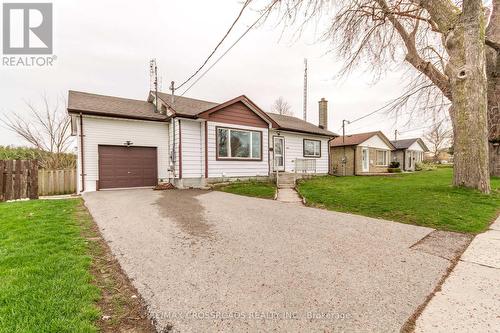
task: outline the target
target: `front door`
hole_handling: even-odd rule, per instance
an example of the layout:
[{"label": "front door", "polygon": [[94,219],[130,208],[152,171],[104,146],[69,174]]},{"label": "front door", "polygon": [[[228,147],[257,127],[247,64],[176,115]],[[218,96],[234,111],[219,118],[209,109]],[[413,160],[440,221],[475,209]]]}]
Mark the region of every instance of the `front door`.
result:
[{"label": "front door", "polygon": [[274,143],[273,148],[274,156],[273,167],[274,171],[283,171],[285,170],[284,151],[285,146],[285,142],[283,137],[274,137],[273,142]]},{"label": "front door", "polygon": [[362,171],[365,172],[369,172],[369,149],[367,148],[362,148]]}]

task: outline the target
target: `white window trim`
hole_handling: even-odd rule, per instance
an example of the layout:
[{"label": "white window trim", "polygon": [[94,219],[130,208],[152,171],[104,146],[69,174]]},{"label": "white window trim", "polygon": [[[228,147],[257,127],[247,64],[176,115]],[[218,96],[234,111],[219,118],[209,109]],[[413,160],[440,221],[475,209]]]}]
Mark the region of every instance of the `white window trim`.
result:
[{"label": "white window trim", "polygon": [[[389,158],[388,153],[389,152],[388,150],[378,149],[376,150],[375,161],[375,165],[378,166],[388,166],[388,162]],[[378,160],[378,156],[379,152],[383,152],[385,157],[384,160],[384,164],[379,164]]]},{"label": "white window trim", "polygon": [[[216,126],[216,159],[221,160],[236,160],[255,161],[259,161],[263,160],[262,153],[263,147],[262,143],[263,137],[262,131],[226,127],[220,126]],[[250,133],[250,157],[231,157],[231,131],[247,132]],[[228,157],[219,156],[219,146],[218,135],[219,137],[218,131],[222,129],[228,131]],[[257,133],[259,137],[260,153],[260,157],[253,157],[253,137],[252,133]]]}]

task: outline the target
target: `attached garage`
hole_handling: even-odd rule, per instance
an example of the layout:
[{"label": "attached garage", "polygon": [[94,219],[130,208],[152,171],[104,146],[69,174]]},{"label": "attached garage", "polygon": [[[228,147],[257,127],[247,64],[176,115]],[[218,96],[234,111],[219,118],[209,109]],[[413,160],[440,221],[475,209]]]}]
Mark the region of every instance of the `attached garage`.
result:
[{"label": "attached garage", "polygon": [[99,145],[98,148],[99,173],[98,188],[102,189],[141,187],[156,186],[158,181],[157,158],[157,148],[153,147],[135,147],[117,146]]}]

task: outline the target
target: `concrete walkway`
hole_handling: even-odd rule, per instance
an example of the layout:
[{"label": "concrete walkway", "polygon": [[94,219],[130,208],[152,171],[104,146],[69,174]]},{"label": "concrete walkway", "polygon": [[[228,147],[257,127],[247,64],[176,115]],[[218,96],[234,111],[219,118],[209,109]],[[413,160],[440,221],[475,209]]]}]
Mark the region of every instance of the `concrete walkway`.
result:
[{"label": "concrete walkway", "polygon": [[488,231],[476,237],[462,256],[459,262],[444,283],[440,292],[436,293],[416,322],[416,332],[500,332],[500,216]]},{"label": "concrete walkway", "polygon": [[296,191],[292,188],[280,188],[278,191],[277,200],[282,202],[295,203],[302,204],[302,199]]}]

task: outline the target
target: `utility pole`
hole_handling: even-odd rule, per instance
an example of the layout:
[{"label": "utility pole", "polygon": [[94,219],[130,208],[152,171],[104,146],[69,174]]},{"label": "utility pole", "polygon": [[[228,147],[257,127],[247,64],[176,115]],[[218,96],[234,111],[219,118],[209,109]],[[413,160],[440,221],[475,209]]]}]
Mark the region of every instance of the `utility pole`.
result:
[{"label": "utility pole", "polygon": [[171,81],[170,89],[171,91],[171,106],[173,109],[174,100],[175,86],[175,82],[173,81]]},{"label": "utility pole", "polygon": [[156,60],[154,58],[150,60],[150,89],[154,88],[155,94],[155,112],[158,112],[158,70]]},{"label": "utility pole", "polygon": [[397,128],[394,132],[394,140],[397,141],[397,136],[398,132]]},{"label": "utility pole", "polygon": [[308,71],[307,64],[307,58],[304,58],[304,78],[303,97],[303,120],[306,121],[307,121],[307,69]]}]

